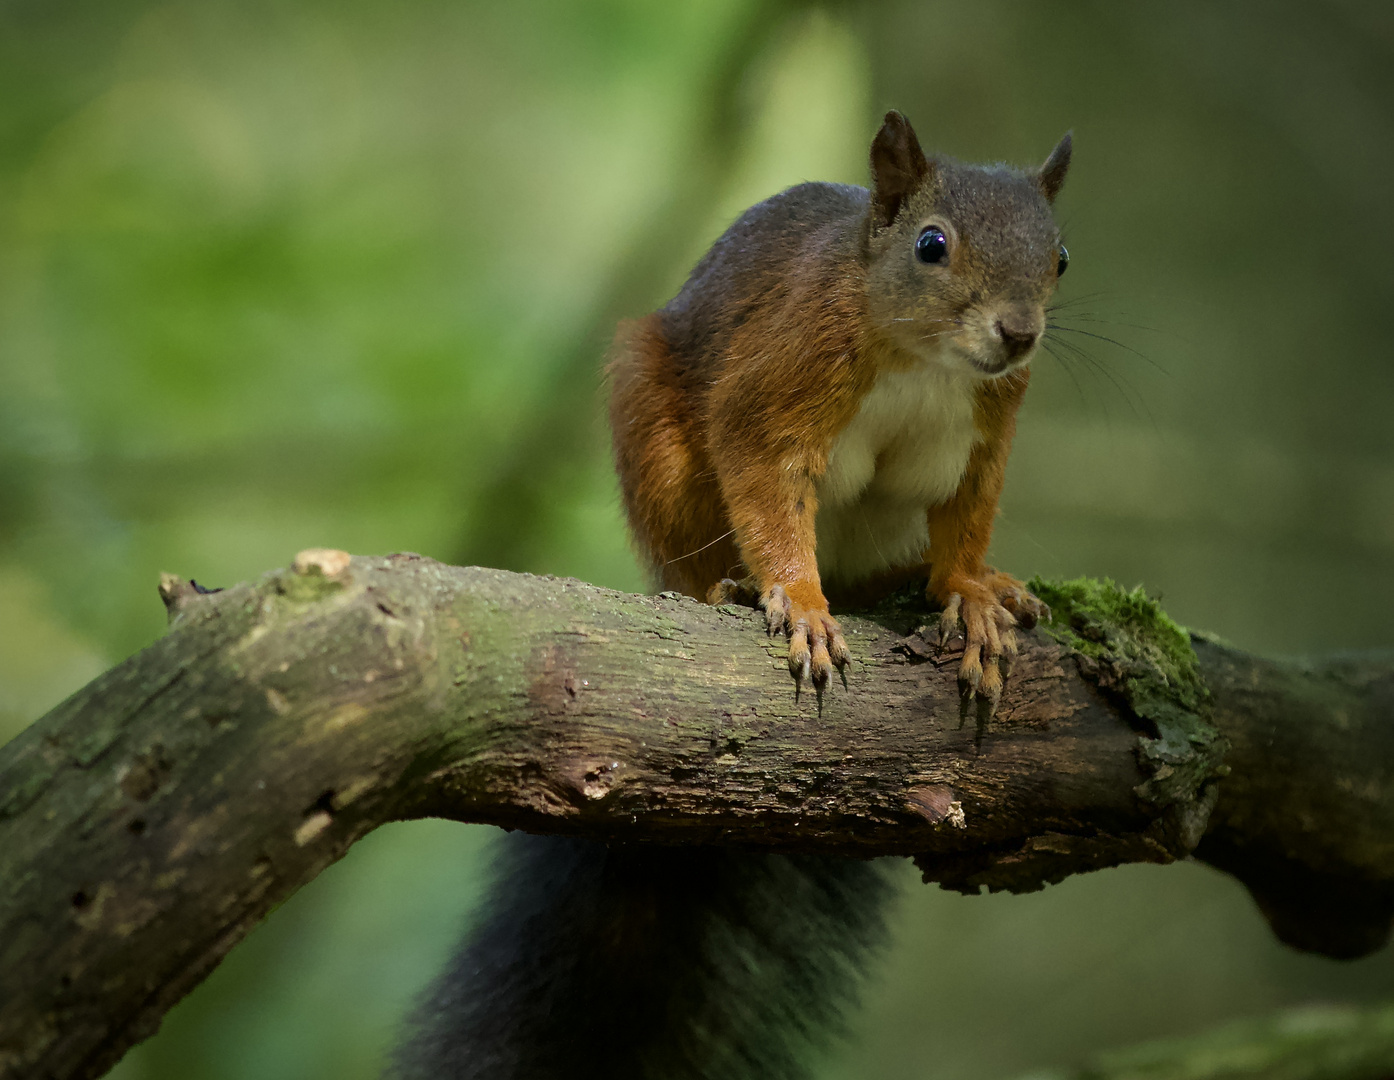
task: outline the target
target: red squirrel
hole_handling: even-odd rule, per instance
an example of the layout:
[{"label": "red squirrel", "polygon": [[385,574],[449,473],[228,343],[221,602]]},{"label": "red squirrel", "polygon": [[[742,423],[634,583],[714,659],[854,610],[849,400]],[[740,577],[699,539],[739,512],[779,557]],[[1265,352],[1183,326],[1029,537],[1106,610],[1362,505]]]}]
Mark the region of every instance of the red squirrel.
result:
[{"label": "red squirrel", "polygon": [[1050,210],[1071,161],[1069,133],[1036,171],[971,165],[925,156],[909,121],[892,110],[870,145],[872,189],[825,183],[802,183],[747,210],[699,262],[676,297],[660,310],[620,328],[608,370],[613,386],[610,415],[621,487],[633,535],[662,587],[715,603],[746,592],[765,610],[769,631],[788,634],[790,671],[821,689],[850,656],[827,598],[863,603],[918,575],[928,578],[927,597],[942,607],[940,641],[961,632],[966,644],[958,675],[965,694],[996,703],[1002,686],[1001,658],[1015,651],[1012,627],[1032,625],[1049,610],[1016,579],[984,563],[1032,355],[1045,330],[1045,311],[1069,260]]},{"label": "red squirrel", "polygon": [[[973,167],[924,157],[909,123],[892,111],[871,146],[873,188],[803,184],[751,208],[714,244],[672,303],[619,333],[611,414],[622,486],[634,534],[662,586],[714,601],[747,590],[763,604],[771,630],[788,634],[793,674],[822,688],[849,653],[826,597],[862,599],[922,572],[949,628],[964,623],[963,680],[994,703],[1014,624],[1034,621],[1045,609],[1019,582],[983,564],[1031,354],[1066,257],[1049,210],[1069,164],[1069,135],[1037,172]],[[854,997],[865,960],[882,940],[889,884],[875,862],[702,847],[672,849],[512,834],[500,845],[495,884],[478,924],[417,1007],[389,1074],[398,1080],[799,1080]]]}]

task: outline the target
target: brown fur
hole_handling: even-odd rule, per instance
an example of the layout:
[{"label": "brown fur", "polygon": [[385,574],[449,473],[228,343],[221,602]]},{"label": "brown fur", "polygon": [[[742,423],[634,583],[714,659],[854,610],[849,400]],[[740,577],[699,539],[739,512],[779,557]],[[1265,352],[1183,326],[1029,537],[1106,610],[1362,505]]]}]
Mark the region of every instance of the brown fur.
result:
[{"label": "brown fur", "polygon": [[740,571],[741,561],[692,393],[678,379],[656,314],[622,326],[617,341],[617,358],[609,367],[612,382],[611,419],[617,463],[628,517],[636,544],[649,563],[654,578],[661,587],[705,598],[709,586]]},{"label": "brown fur", "polygon": [[[883,370],[912,367],[935,336],[957,335],[984,356],[973,408],[979,435],[956,494],[926,511],[931,546],[919,562],[878,577],[883,588],[929,567],[929,594],[964,618],[970,640],[992,660],[1011,617],[999,612],[1030,608],[1021,585],[983,563],[1028,372],[989,340],[994,319],[999,333],[1039,333],[1044,303],[1053,291],[1058,239],[1047,204],[1063,180],[1070,145],[1057,146],[1046,174],[969,167],[924,158],[909,122],[891,113],[872,147],[873,190],[825,184],[803,184],[747,211],[700,262],[679,295],[662,310],[621,327],[608,371],[612,382],[611,422],[622,491],[635,540],[661,587],[704,599],[723,595],[722,579],[744,576],[770,614],[771,626],[791,633],[791,666],[821,683],[846,654],[819,577],[816,546],[817,486],[835,441]],[[928,220],[951,237],[947,266],[925,268],[906,255]]]}]

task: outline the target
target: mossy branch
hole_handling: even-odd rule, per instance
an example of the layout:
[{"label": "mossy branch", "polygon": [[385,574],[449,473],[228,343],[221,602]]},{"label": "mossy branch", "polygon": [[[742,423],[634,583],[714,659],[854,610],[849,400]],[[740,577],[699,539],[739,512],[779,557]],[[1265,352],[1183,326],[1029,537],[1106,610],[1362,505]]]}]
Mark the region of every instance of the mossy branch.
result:
[{"label": "mossy branch", "polygon": [[755,612],[665,596],[632,596],[569,581],[442,565],[413,555],[362,560],[318,550],[257,582],[210,595],[171,577],[160,586],[173,620],[168,636],[96,680],[0,751],[0,1077],[98,1077],[270,910],[383,821],[431,816],[631,842],[738,844],[774,850],[915,856],[927,878],[957,889],[1032,889],[1074,873],[1130,861],[1165,862],[1195,852],[1244,879],[1284,940],[1333,954],[1358,955],[1385,940],[1394,906],[1394,801],[1388,797],[1394,658],[1383,656],[1311,666],[1266,662],[1204,640],[1191,656],[1184,635],[1141,595],[1078,583],[1057,587],[1055,632],[1027,635],[995,718],[960,707],[954,655],[935,656],[924,609],[911,602],[843,620],[853,655],[845,686],[796,695],[778,642],[767,641]]}]

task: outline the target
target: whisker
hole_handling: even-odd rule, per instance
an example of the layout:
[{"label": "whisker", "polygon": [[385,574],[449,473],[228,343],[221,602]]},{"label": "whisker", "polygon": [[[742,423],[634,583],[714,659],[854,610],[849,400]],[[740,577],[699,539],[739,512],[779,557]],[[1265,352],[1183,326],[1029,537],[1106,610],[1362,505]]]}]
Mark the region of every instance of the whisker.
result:
[{"label": "whisker", "polygon": [[1131,412],[1140,419],[1145,416],[1151,425],[1156,428],[1156,420],[1147,406],[1144,396],[1128,383],[1121,375],[1073,342],[1055,338],[1055,343],[1075,356],[1079,361],[1088,365],[1091,370],[1109,380],[1128,406]]},{"label": "whisker", "polygon": [[1075,328],[1065,326],[1058,323],[1047,323],[1047,329],[1070,333],[1078,334],[1106,342],[1134,355],[1164,374],[1170,375],[1163,367],[1141,352],[1109,336]]},{"label": "whisker", "polygon": [[663,565],[667,566],[700,553],[704,551],[728,537],[732,535],[736,530],[733,528],[719,536],[712,541],[694,550],[666,561]]},{"label": "whisker", "polygon": [[865,512],[865,505],[859,501],[857,505],[864,526],[873,548],[878,556],[884,564],[889,565],[889,560],[886,559],[880,549],[875,536]]},{"label": "whisker", "polygon": [[1069,341],[1056,338],[1056,344],[1074,358],[1087,366],[1097,374],[1101,374],[1113,384],[1130,408],[1135,408],[1131,395],[1119,381],[1114,372],[1076,344]]},{"label": "whisker", "polygon": [[1164,333],[1168,332],[1156,327],[1134,323],[1124,322],[1114,319],[1103,318],[1095,315],[1077,314],[1071,314],[1067,316],[1073,320],[1106,325],[1110,325],[1142,330],[1155,333]]},{"label": "whisker", "polygon": [[1051,347],[1051,341],[1043,339],[1040,346],[1055,359],[1070,378],[1083,404],[1087,406],[1088,402],[1081,385],[1073,370],[1063,357]]},{"label": "whisker", "polygon": [[1108,295],[1106,292],[1101,291],[1082,295],[1063,301],[1058,301],[1047,306],[1046,311],[1063,311],[1075,306],[1102,298]]}]

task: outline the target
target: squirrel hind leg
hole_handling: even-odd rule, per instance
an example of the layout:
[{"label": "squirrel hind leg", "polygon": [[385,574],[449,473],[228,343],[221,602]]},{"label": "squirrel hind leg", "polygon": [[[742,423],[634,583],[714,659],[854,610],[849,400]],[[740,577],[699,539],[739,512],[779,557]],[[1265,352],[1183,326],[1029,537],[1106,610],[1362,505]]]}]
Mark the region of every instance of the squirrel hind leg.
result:
[{"label": "squirrel hind leg", "polygon": [[612,386],[610,407],[615,457],[630,527],[641,556],[649,565],[659,589],[679,591],[702,600],[720,580],[741,572],[742,564],[697,417],[694,390],[686,385],[656,314],[621,326],[608,370]]},{"label": "squirrel hind leg", "polygon": [[[745,603],[746,593],[741,582],[735,582],[728,575],[741,572],[743,566],[739,553],[730,534],[717,533],[718,539],[696,547],[689,547],[688,552],[678,554],[657,567],[656,577],[661,590],[672,590],[712,603]],[[718,519],[710,525],[695,531],[690,542],[694,543],[724,525],[724,519]],[[730,591],[725,582],[732,582],[735,591]],[[758,606],[758,591],[757,602],[746,606]]]},{"label": "squirrel hind leg", "polygon": [[728,577],[724,577],[714,585],[709,587],[706,597],[706,602],[713,605],[729,604],[758,609],[761,605],[761,591],[758,583],[753,577],[747,576],[738,580]]}]

